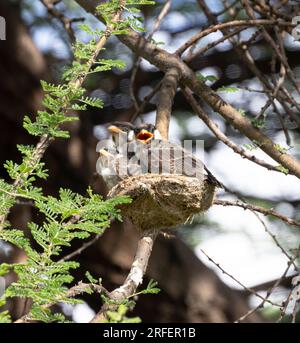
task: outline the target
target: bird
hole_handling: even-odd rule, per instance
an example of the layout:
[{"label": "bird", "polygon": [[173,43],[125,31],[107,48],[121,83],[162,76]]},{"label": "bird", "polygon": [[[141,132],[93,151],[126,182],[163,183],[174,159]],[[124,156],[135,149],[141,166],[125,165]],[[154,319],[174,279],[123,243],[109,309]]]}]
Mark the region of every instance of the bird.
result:
[{"label": "bird", "polygon": [[[207,180],[210,184],[223,189],[223,184],[212,174],[201,160],[189,151],[179,145],[163,139],[158,129],[152,124],[142,124],[134,128],[135,139],[143,144],[147,146],[148,156],[148,163],[151,162],[148,169],[152,171],[159,171],[160,173],[167,172],[171,174],[178,174]],[[143,156],[142,161],[145,161],[145,156]]]},{"label": "bird", "polygon": [[[134,145],[139,143],[135,140],[134,130],[135,126],[128,122],[117,121],[107,125],[107,130],[110,135],[112,140],[109,145],[106,146],[100,145],[98,149],[99,156],[96,167],[97,171],[102,177],[106,185],[109,190],[126,177],[137,174],[138,163],[133,163],[132,159],[134,159],[135,153],[135,149]],[[128,163],[130,159],[132,163]]]},{"label": "bird", "polygon": [[112,188],[117,184],[123,179],[119,170],[120,163],[121,159],[121,155],[115,151],[114,153],[105,148],[103,148],[99,150],[99,157],[97,161],[96,168],[97,171],[99,175],[101,175],[109,191]]},{"label": "bird", "polygon": [[117,150],[122,150],[122,145],[133,141],[135,137],[134,136],[134,132],[135,126],[129,122],[123,121],[114,121],[116,122],[109,123],[107,126],[108,133],[110,134],[115,145]]},{"label": "bird", "polygon": [[[223,186],[207,168],[201,160],[192,153],[179,145],[163,139],[158,129],[153,124],[145,123],[137,125],[127,122],[114,122],[109,124],[108,130],[116,147],[116,153],[108,157],[107,153],[102,151],[103,157],[106,162],[110,167],[106,166],[104,173],[106,177],[113,165],[116,171],[115,176],[119,176],[113,178],[115,184],[122,179],[129,176],[149,173],[160,174],[174,174],[195,177],[202,181],[203,179],[216,187],[223,188]],[[122,164],[122,173],[120,173],[120,167]],[[111,179],[108,183],[112,184]]]}]

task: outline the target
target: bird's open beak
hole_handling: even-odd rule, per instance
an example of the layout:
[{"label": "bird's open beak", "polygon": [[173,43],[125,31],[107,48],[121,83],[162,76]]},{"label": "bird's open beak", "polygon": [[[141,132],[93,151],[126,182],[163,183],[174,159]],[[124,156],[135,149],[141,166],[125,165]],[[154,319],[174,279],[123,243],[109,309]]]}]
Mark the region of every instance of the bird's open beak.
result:
[{"label": "bird's open beak", "polygon": [[115,156],[104,149],[101,149],[99,152],[99,153],[101,157],[105,157],[109,158],[107,157],[111,158],[109,157],[113,157]]},{"label": "bird's open beak", "polygon": [[116,135],[116,134],[125,133],[125,132],[121,130],[121,129],[114,125],[111,125],[107,128],[110,133]]},{"label": "bird's open beak", "polygon": [[148,130],[142,129],[136,136],[136,138],[140,141],[144,143],[148,143],[149,141],[153,139],[154,135],[150,132]]}]

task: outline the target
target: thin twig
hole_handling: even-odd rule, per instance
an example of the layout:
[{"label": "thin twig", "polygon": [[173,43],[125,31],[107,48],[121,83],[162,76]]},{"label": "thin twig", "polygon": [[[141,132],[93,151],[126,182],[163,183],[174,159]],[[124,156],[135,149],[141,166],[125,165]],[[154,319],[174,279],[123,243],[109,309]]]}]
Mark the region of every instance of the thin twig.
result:
[{"label": "thin twig", "polygon": [[58,261],[59,262],[63,262],[71,259],[80,254],[85,250],[96,242],[102,235],[102,232],[101,234],[97,234],[94,238],[87,242],[83,244],[77,249],[71,253],[65,256]]},{"label": "thin twig", "polygon": [[244,30],[248,29],[246,28],[241,28],[229,33],[218,39],[214,41],[209,43],[195,52],[188,55],[186,59],[185,57],[185,62],[188,63],[197,56],[197,57],[201,56],[210,49],[216,46],[232,37],[233,37],[238,34]]},{"label": "thin twig", "polygon": [[281,305],[269,300],[262,296],[254,290],[253,289],[246,286],[237,279],[232,275],[225,271],[223,267],[221,267],[221,265],[215,261],[202,249],[199,250],[208,258],[208,260],[211,262],[219,269],[221,270],[223,274],[227,275],[229,277],[242,287],[243,289],[261,299],[277,307],[281,307]]},{"label": "thin twig", "polygon": [[186,50],[192,45],[194,44],[204,37],[212,33],[225,28],[229,28],[241,26],[251,27],[253,26],[270,25],[291,26],[295,26],[290,22],[285,22],[276,20],[264,19],[254,19],[252,20],[239,20],[231,21],[223,23],[219,23],[200,32],[199,32],[193,36],[186,42],[180,47],[176,50],[175,54],[181,56],[185,50]]},{"label": "thin twig", "polygon": [[262,218],[256,213],[257,212],[252,210],[252,212],[260,222],[262,225],[266,233],[271,237],[275,244],[281,251],[286,257],[291,264],[295,267],[295,270],[298,270],[298,268],[294,260],[286,250],[281,244],[277,238],[276,235],[271,232]]},{"label": "thin twig", "polygon": [[[276,281],[268,290],[264,300],[257,305],[257,306],[250,310],[245,314],[237,319],[235,322],[241,322],[260,309],[263,308],[266,301],[271,295],[275,289],[279,286],[282,281],[286,276],[293,262],[289,261],[288,260],[288,264],[284,272],[280,278],[276,280]],[[298,256],[295,256],[293,260],[295,261]]]},{"label": "thin twig", "polygon": [[55,9],[55,5],[58,3],[50,0],[40,0],[42,4],[46,7],[49,14],[53,17],[59,20],[62,24],[69,36],[71,43],[74,43],[76,39],[74,32],[72,28],[72,23],[77,22],[84,21],[84,18],[73,18],[71,19],[63,15],[62,13]]},{"label": "thin twig", "polygon": [[182,91],[188,102],[191,106],[194,111],[198,116],[201,119],[217,138],[230,148],[236,153],[240,155],[243,158],[245,158],[269,170],[280,172],[280,170],[274,166],[248,153],[247,151],[240,147],[228,138],[208,116],[194,97],[192,93],[189,89],[182,87]]},{"label": "thin twig", "polygon": [[130,119],[130,122],[134,122],[139,115],[144,112],[145,108],[150,101],[159,90],[161,86],[162,82],[162,80],[158,82],[148,95],[144,97],[143,101],[139,106],[139,107],[134,113]]},{"label": "thin twig", "polygon": [[285,216],[277,212],[272,209],[268,209],[258,206],[246,203],[243,203],[239,201],[235,201],[221,200],[218,199],[214,200],[214,205],[229,206],[233,206],[240,207],[246,210],[246,209],[257,212],[261,213],[266,216],[270,215],[275,217],[287,223],[287,224],[295,226],[300,227],[300,222]]}]

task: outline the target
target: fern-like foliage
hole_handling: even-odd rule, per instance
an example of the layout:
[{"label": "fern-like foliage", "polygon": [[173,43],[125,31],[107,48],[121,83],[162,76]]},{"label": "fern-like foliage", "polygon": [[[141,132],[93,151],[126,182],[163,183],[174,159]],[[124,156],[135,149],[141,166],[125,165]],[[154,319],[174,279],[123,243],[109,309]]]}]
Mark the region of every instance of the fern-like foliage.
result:
[{"label": "fern-like foliage", "polygon": [[40,197],[35,200],[35,205],[45,217],[43,225],[39,225],[33,222],[27,223],[32,235],[39,248],[35,250],[30,243],[29,239],[25,237],[23,231],[16,229],[7,229],[0,231],[0,238],[24,250],[27,256],[27,260],[25,264],[2,265],[2,269],[6,272],[13,270],[18,276],[18,281],[11,284],[6,290],[5,297],[23,297],[30,298],[33,303],[32,309],[28,316],[32,319],[45,321],[62,320],[61,314],[58,318],[50,316],[49,310],[45,305],[58,302],[77,303],[77,300],[67,296],[68,287],[65,286],[72,282],[71,270],[79,267],[79,263],[72,261],[57,260],[63,247],[70,246],[74,239],[86,239],[92,234],[101,234],[110,224],[111,220],[116,219],[121,220],[120,212],[116,207],[121,204],[128,203],[131,199],[121,197],[103,201],[99,195],[95,194],[89,189],[87,197],[74,193],[69,190],[61,189],[58,198],[50,197]]},{"label": "fern-like foliage", "polygon": [[[0,179],[0,239],[23,250],[26,255],[26,262],[11,264],[1,264],[0,269],[0,277],[11,271],[15,271],[18,280],[9,285],[4,294],[0,298],[0,307],[4,305],[7,298],[22,297],[28,299],[31,305],[30,311],[26,316],[27,320],[36,320],[46,322],[56,321],[61,322],[65,320],[63,315],[52,313],[51,306],[56,303],[65,302],[74,304],[78,302],[69,291],[70,284],[73,280],[72,271],[80,266],[77,262],[61,258],[62,248],[71,246],[74,239],[86,239],[92,235],[101,234],[109,227],[112,220],[121,220],[119,205],[130,202],[129,198],[119,197],[105,201],[89,188],[85,196],[73,192],[67,189],[60,189],[58,197],[44,195],[42,188],[36,186],[34,182],[38,179],[45,180],[49,176],[45,164],[41,160],[46,149],[54,138],[69,138],[69,132],[60,128],[64,124],[79,119],[73,115],[74,111],[85,110],[89,106],[103,108],[103,103],[101,99],[88,97],[84,85],[84,80],[92,73],[104,72],[113,68],[124,68],[124,61],[107,59],[98,59],[97,55],[99,51],[97,44],[103,37],[107,37],[112,34],[125,34],[130,27],[141,30],[137,6],[152,4],[151,1],[128,0],[122,9],[130,14],[114,23],[113,19],[116,12],[120,10],[120,1],[115,0],[99,5],[97,10],[112,28],[109,32],[93,29],[84,24],[79,27],[91,36],[89,43],[76,42],[73,47],[74,59],[62,75],[62,84],[57,85],[41,81],[42,88],[45,93],[43,103],[44,109],[38,112],[35,118],[31,115],[25,116],[23,125],[30,135],[41,137],[39,143],[35,146],[17,145],[22,158],[21,162],[7,161],[4,166],[12,182]],[[28,222],[28,228],[31,234],[30,238],[26,237],[21,229],[12,227],[7,219],[9,211],[18,199],[27,201],[39,211],[39,218],[44,219],[42,223]],[[1,311],[0,316],[0,322],[7,322],[11,320],[8,311]],[[124,308],[120,308],[118,313],[123,319],[126,312]],[[88,287],[85,292],[91,292]]]}]

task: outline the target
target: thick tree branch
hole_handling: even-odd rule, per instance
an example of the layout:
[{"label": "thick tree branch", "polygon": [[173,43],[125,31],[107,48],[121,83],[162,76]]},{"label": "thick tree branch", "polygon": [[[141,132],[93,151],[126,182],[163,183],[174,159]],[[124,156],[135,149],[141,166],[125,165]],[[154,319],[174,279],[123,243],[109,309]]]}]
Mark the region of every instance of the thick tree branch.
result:
[{"label": "thick tree branch", "polygon": [[[140,56],[136,56],[136,60],[132,69],[130,81],[130,94],[137,114],[140,110],[140,107],[135,96],[134,88],[136,76],[138,71],[141,59]],[[163,7],[155,22],[153,27],[151,31],[147,36],[147,40],[151,40],[153,36],[161,26],[163,20],[168,13],[170,9],[172,4],[172,0],[168,0]],[[134,120],[138,114],[133,116]]]},{"label": "thick tree branch", "polygon": [[164,139],[168,139],[168,136],[170,120],[174,98],[176,94],[178,84],[180,76],[179,70],[175,68],[171,68],[171,69],[167,71],[162,82],[162,85],[160,90],[159,101],[157,108],[156,121],[156,127],[159,131]]}]

